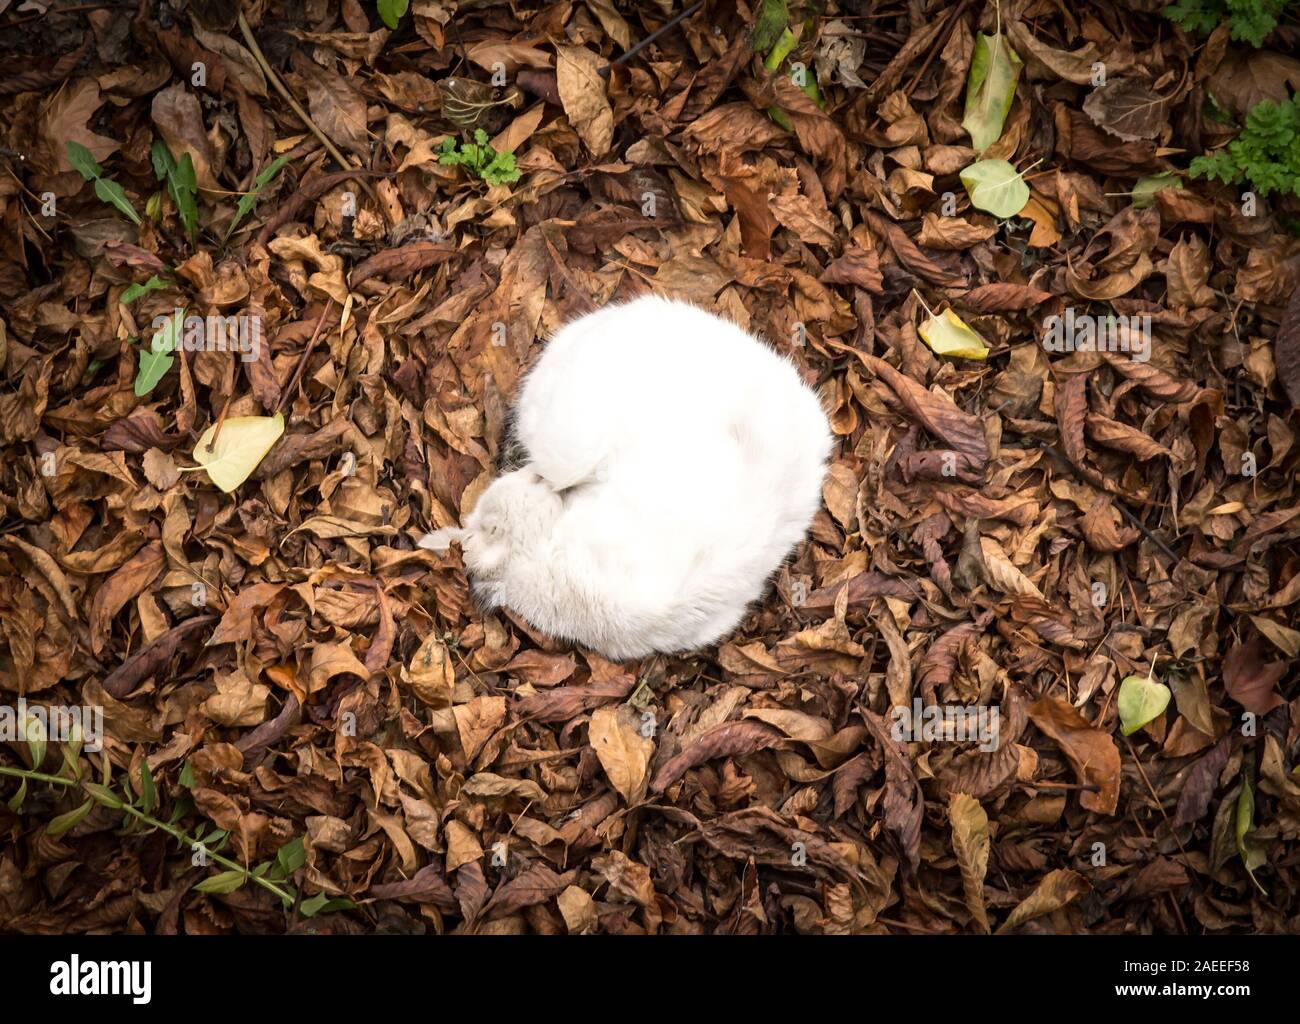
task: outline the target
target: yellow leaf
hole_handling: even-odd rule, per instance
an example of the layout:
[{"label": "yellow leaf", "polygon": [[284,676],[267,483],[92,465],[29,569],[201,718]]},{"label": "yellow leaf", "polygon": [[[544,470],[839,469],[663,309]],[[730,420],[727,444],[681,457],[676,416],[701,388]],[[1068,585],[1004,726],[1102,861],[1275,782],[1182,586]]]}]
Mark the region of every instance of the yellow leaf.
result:
[{"label": "yellow leaf", "polygon": [[273,417],[251,416],[226,420],[211,451],[208,447],[218,427],[215,423],[204,432],[194,450],[193,457],[207,472],[212,481],[224,492],[230,493],[242,484],[260,463],[284,431],[284,418],[278,411]]},{"label": "yellow leaf", "polygon": [[990,351],[981,336],[961,320],[950,308],[940,315],[932,315],[919,327],[919,334],[936,355],[984,360]]}]

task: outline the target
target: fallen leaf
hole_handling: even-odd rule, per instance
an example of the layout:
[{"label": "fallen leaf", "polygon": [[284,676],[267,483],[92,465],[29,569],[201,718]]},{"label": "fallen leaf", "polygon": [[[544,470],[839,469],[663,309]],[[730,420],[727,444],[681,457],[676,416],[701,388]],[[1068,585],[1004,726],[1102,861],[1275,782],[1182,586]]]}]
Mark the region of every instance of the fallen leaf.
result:
[{"label": "fallen leaf", "polygon": [[201,436],[192,456],[207,472],[210,479],[224,492],[230,493],[240,486],[257,467],[284,432],[284,417],[278,411],[273,417],[255,416],[238,417],[213,424]]}]

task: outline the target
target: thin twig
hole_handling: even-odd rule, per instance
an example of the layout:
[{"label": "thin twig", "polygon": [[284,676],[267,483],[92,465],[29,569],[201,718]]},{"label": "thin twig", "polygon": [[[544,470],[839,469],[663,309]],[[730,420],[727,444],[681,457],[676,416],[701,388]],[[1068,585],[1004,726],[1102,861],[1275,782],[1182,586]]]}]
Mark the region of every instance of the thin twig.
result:
[{"label": "thin twig", "polygon": [[[1123,502],[1115,497],[1114,504],[1133,526],[1139,530],[1146,538],[1176,563],[1181,560],[1181,556],[1175,553],[1140,520],[1135,514],[1131,512]],[[1071,462],[1062,453],[1052,446],[1035,439],[1037,445],[1042,449],[1053,455],[1065,464],[1071,474],[1078,477]]]},{"label": "thin twig", "polygon": [[[296,100],[270,66],[255,38],[242,11],[239,12],[238,24],[252,54],[267,79],[289,104],[297,115],[318,139],[343,170],[356,171],[361,169],[352,165],[321,130],[307,112]],[[359,177],[353,180],[378,204],[379,196],[364,178]]]},{"label": "thin twig", "polygon": [[282,411],[304,371],[306,363],[316,344],[322,329],[334,306],[334,299],[330,297],[318,321],[311,337],[305,348],[293,375],[283,393],[277,411]]},{"label": "thin twig", "polygon": [[231,394],[227,398],[218,419],[212,438],[206,446],[207,452],[213,452],[222,429],[234,397],[234,390],[232,386]]},{"label": "thin twig", "polygon": [[703,5],[703,0],[699,1],[679,14],[637,43],[596,73],[601,77],[608,77],[613,67],[625,63],[650,44],[699,10]]}]

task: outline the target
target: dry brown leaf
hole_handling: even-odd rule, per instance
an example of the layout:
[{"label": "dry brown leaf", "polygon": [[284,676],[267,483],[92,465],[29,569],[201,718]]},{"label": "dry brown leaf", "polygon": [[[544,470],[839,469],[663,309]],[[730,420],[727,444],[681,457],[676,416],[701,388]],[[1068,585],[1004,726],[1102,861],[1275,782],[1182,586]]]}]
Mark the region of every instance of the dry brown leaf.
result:
[{"label": "dry brown leaf", "polygon": [[642,716],[629,704],[601,707],[592,713],[588,726],[589,740],[610,782],[628,805],[635,805],[644,799],[649,779],[649,764],[655,748],[654,740],[642,734]]}]

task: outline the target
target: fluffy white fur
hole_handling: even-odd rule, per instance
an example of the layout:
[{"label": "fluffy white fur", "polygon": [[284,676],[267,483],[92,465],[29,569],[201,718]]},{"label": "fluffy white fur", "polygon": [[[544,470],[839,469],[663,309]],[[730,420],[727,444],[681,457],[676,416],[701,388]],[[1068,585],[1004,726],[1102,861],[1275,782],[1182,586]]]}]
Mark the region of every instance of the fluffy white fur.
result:
[{"label": "fluffy white fur", "polygon": [[806,530],[817,509],[832,436],[816,395],[802,382],[791,363],[732,323],[682,302],[648,296],[582,317],[559,330],[525,380],[516,406],[516,431],[530,461],[490,484],[458,530],[430,533],[419,543],[438,550],[459,539],[476,598],[486,609],[507,606],[544,633],[573,640],[616,661],[707,646],[731,631]]}]

